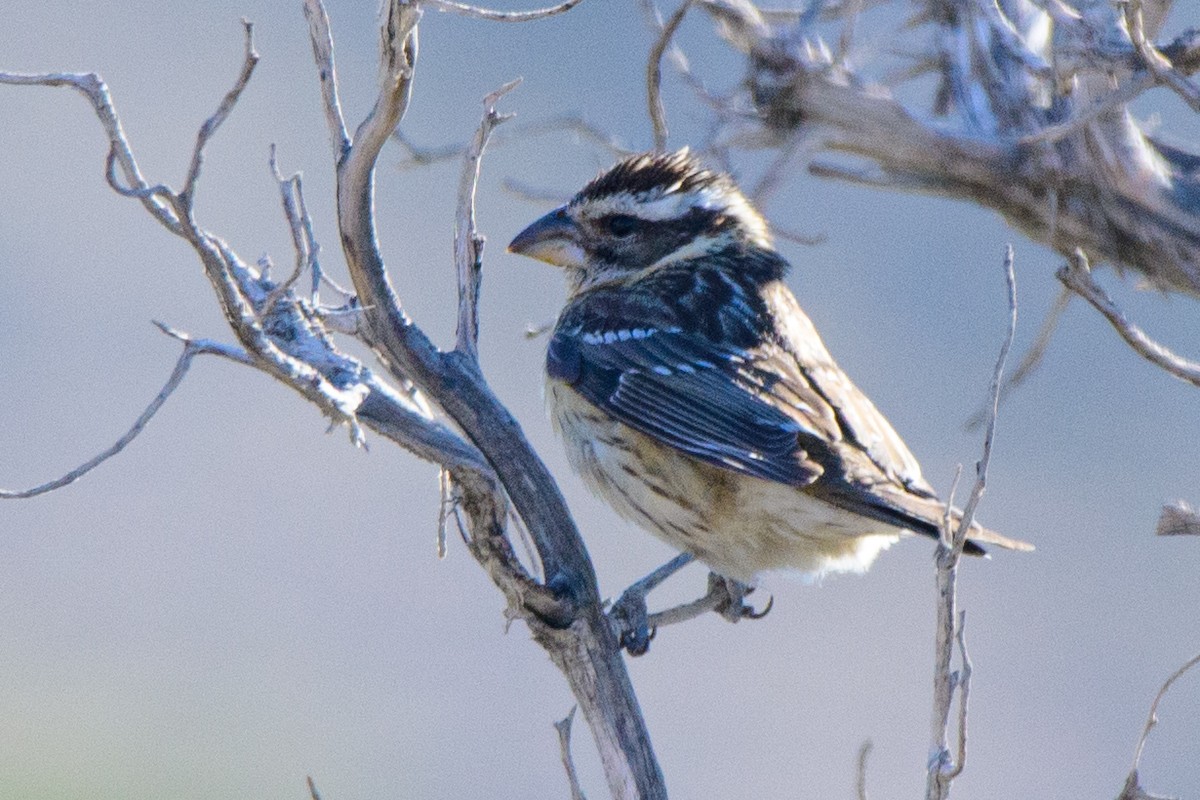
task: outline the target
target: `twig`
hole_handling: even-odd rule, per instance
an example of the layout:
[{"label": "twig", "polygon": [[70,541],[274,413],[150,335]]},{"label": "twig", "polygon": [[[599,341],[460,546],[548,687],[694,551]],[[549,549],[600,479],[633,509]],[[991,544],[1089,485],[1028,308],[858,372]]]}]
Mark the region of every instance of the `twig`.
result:
[{"label": "twig", "polygon": [[842,28],[839,38],[836,62],[842,66],[846,66],[856,29],[856,24],[863,7],[864,0],[848,0],[846,7]]},{"label": "twig", "polygon": [[504,85],[487,96],[484,101],[484,115],[464,159],[459,183],[457,211],[455,224],[454,257],[458,278],[458,320],[455,349],[474,361],[478,361],[478,301],[482,272],[482,249],[485,241],[477,232],[475,216],[475,198],[480,174],[481,160],[489,138],[495,127],[512,118],[512,114],[502,115],[495,110],[495,104],[521,82],[517,79]]},{"label": "twig", "polygon": [[[634,152],[620,143],[615,137],[577,115],[569,114],[557,117],[509,126],[505,132],[495,132],[488,145],[493,149],[517,141],[527,141],[528,137],[563,131],[573,133],[602,147],[617,158],[628,156]],[[399,162],[397,166],[402,170],[427,166],[460,158],[468,151],[469,143],[457,143],[427,147],[416,144],[398,128],[393,134],[393,139],[408,152],[409,157]]]},{"label": "twig", "polygon": [[1125,0],[1120,5],[1132,41],[1144,65],[1157,81],[1169,87],[1177,94],[1196,112],[1200,112],[1200,90],[1176,70],[1170,61],[1154,45],[1147,37],[1144,26],[1144,19],[1141,0]]},{"label": "twig", "polygon": [[654,150],[663,151],[666,146],[668,131],[665,116],[665,110],[661,96],[662,56],[694,0],[683,0],[678,8],[667,21],[650,52],[647,64],[647,78],[648,108],[654,136]]},{"label": "twig", "polygon": [[[162,184],[151,186],[142,174],[113,103],[106,83],[96,74],[49,73],[31,74],[0,72],[0,83],[15,85],[32,85],[52,87],[68,87],[76,90],[89,101],[109,139],[109,150],[106,160],[106,179],[112,188],[120,194],[138,199],[157,222],[178,235],[181,230],[180,221],[170,201],[172,192]],[[125,185],[121,184],[116,177],[117,165],[125,175]]]},{"label": "twig", "polygon": [[868,796],[866,784],[867,764],[869,756],[873,748],[873,742],[868,739],[862,743],[858,752],[856,764],[856,780],[855,784],[857,800],[868,800]]},{"label": "twig", "polygon": [[1134,76],[1126,83],[1118,87],[1083,110],[1076,112],[1068,119],[1063,122],[1041,128],[1017,139],[1017,144],[1026,146],[1041,143],[1054,143],[1070,136],[1110,112],[1127,104],[1156,84],[1153,75],[1144,73]]},{"label": "twig", "polygon": [[1200,654],[1198,654],[1173,673],[1162,685],[1151,706],[1145,726],[1136,747],[1132,766],[1117,800],[1171,800],[1160,796],[1150,794],[1140,787],[1139,766],[1144,747],[1150,733],[1157,723],[1157,709],[1160,702],[1175,681],[1200,662]]},{"label": "twig", "polygon": [[314,60],[318,68],[318,76],[323,100],[322,104],[331,138],[335,163],[339,163],[352,146],[341,108],[330,21],[321,0],[305,0],[303,10],[309,25],[310,39]]},{"label": "twig", "polygon": [[523,200],[536,203],[551,203],[556,205],[564,203],[570,198],[570,194],[557,192],[538,188],[512,178],[507,178],[502,181],[502,188],[506,191]]},{"label": "twig", "polygon": [[[956,588],[958,563],[977,508],[986,488],[986,479],[994,437],[1004,366],[1015,335],[1017,311],[1013,248],[1010,244],[1006,249],[1004,267],[1008,290],[1009,326],[993,372],[990,411],[981,457],[976,466],[976,481],[952,537],[946,529],[938,542],[936,553],[938,601],[935,652],[934,695],[930,755],[928,766],[926,800],[946,800],[951,784],[964,768],[966,755],[967,693],[969,687],[970,665],[962,632],[965,619],[957,610]],[[958,736],[958,754],[953,758],[949,750],[948,729],[955,691],[959,692]],[[962,667],[958,673],[950,670],[956,640],[960,648]],[[948,511],[943,525],[949,528],[950,516]]]},{"label": "twig", "polygon": [[[1018,365],[1007,377],[1001,390],[1001,402],[1005,401],[1011,393],[1021,386],[1040,366],[1052,338],[1073,294],[1067,287],[1063,287],[1043,321],[1031,345]],[[984,424],[988,417],[988,410],[985,406],[972,415],[964,425],[964,430],[975,431]]]},{"label": "twig", "polygon": [[959,648],[960,660],[960,667],[957,680],[959,698],[958,707],[958,741],[957,756],[954,766],[947,775],[947,780],[952,780],[960,775],[965,766],[968,732],[968,713],[970,682],[972,671],[972,665],[965,641],[965,628],[966,610],[960,610],[958,617],[956,639]]},{"label": "twig", "polygon": [[1141,356],[1174,376],[1200,388],[1200,363],[1183,358],[1153,340],[1137,325],[1129,321],[1106,292],[1095,282],[1086,256],[1081,249],[1076,249],[1073,257],[1056,272],[1056,277],[1069,289],[1082,297],[1101,313],[1124,340]]},{"label": "twig", "polygon": [[1145,744],[1152,729],[1156,726],[1158,721],[1157,712],[1159,704],[1173,684],[1187,672],[1200,663],[1200,653],[1190,659],[1172,674],[1162,685],[1153,701],[1142,733],[1137,744],[1131,769],[1131,773],[1137,773]]},{"label": "twig", "polygon": [[423,4],[431,6],[439,10],[477,18],[500,22],[525,22],[538,20],[566,12],[578,5],[583,0],[566,0],[558,5],[530,11],[499,11],[449,0],[420,0]]},{"label": "twig", "polygon": [[278,167],[276,148],[273,142],[269,149],[269,165],[279,188],[283,210],[291,232],[295,254],[295,266],[292,274],[268,295],[259,312],[260,319],[270,314],[275,305],[297,282],[307,267],[311,270],[313,276],[311,301],[316,304],[321,275],[318,258],[319,246],[316,242],[311,219],[308,214],[303,195],[302,176],[298,171],[287,178],[283,177]]},{"label": "twig", "polygon": [[56,479],[28,489],[20,490],[0,490],[0,499],[26,499],[54,491],[76,481],[110,458],[118,454],[137,437],[183,381],[195,356],[208,353],[218,355],[246,365],[253,365],[253,358],[238,348],[208,340],[193,340],[159,323],[155,323],[167,334],[181,341],[184,346],[172,372],[160,391],[135,421],[128,431],[113,444],[92,458]]},{"label": "twig", "polygon": [[214,113],[203,124],[198,132],[191,160],[182,190],[178,193],[179,201],[186,214],[190,217],[192,206],[192,199],[200,173],[203,159],[203,152],[209,140],[228,117],[248,83],[260,58],[255,49],[253,35],[253,23],[243,18],[242,23],[244,30],[244,57],[240,73],[233,86],[227,93]]},{"label": "twig", "polygon": [[310,796],[310,800],[321,800],[321,797],[311,776],[306,776],[306,783]]},{"label": "twig", "polygon": [[568,778],[571,792],[571,800],[587,800],[582,790],[570,749],[572,725],[577,706],[573,706],[571,710],[564,719],[554,724],[559,740],[561,759]]}]

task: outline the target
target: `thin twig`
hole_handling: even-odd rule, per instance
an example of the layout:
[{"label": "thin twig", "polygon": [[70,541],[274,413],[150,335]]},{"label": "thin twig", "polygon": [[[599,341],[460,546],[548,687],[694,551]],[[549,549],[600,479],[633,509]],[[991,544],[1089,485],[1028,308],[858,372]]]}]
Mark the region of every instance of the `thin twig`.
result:
[{"label": "thin twig", "polygon": [[1015,336],[1017,320],[1017,303],[1013,248],[1010,243],[1006,248],[1004,264],[1008,293],[1009,322],[1007,334],[1003,342],[995,367],[990,390],[991,396],[991,407],[990,416],[986,428],[982,455],[976,466],[976,482],[968,501],[963,510],[958,532],[955,537],[956,549],[960,552],[980,501],[985,491],[987,476],[995,433],[1000,394],[1006,360]]},{"label": "thin twig", "polygon": [[[937,620],[935,650],[934,693],[930,756],[928,764],[926,800],[946,800],[951,784],[964,768],[966,755],[967,695],[970,667],[962,632],[965,619],[957,610],[956,584],[958,563],[978,505],[984,494],[994,435],[1005,362],[1015,336],[1017,309],[1013,247],[1006,247],[1004,266],[1008,291],[1009,325],[992,377],[990,413],[981,457],[976,466],[976,482],[953,535],[949,534],[949,512],[943,522],[945,527],[936,549],[937,582]],[[958,736],[958,757],[952,756],[949,749],[948,730],[955,691],[959,692]],[[957,673],[950,670],[956,640],[960,648],[962,667]]]},{"label": "thin twig", "polygon": [[839,65],[846,66],[856,30],[856,23],[861,12],[864,0],[848,0],[841,32],[839,38],[836,61]]},{"label": "thin twig", "polygon": [[666,146],[668,131],[665,116],[665,110],[661,96],[662,56],[694,0],[683,0],[678,8],[667,21],[650,52],[647,64],[647,78],[648,108],[654,136],[654,150],[663,151]]},{"label": "thin twig", "polygon": [[972,665],[965,641],[965,626],[966,610],[960,610],[957,623],[956,640],[959,648],[960,660],[960,667],[957,681],[959,698],[958,707],[958,741],[957,756],[954,766],[947,775],[947,780],[952,780],[960,775],[965,766],[968,731],[968,714],[970,681],[972,673]]},{"label": "thin twig", "polygon": [[1157,724],[1158,720],[1157,712],[1159,704],[1173,684],[1187,672],[1200,663],[1200,653],[1190,659],[1172,674],[1162,685],[1153,701],[1142,733],[1136,746],[1131,773],[1136,773],[1139,767],[1140,761],[1146,742],[1151,731]]},{"label": "thin twig", "polygon": [[470,147],[465,155],[459,182],[457,211],[455,223],[454,256],[458,278],[458,320],[455,349],[474,361],[478,361],[478,302],[482,273],[482,250],[485,240],[477,233],[475,215],[475,200],[483,154],[490,136],[495,127],[512,118],[511,114],[501,115],[495,109],[495,104],[521,82],[517,79],[506,84],[488,95],[484,101],[485,111]]},{"label": "thin twig", "polygon": [[[151,186],[143,176],[127,138],[105,82],[96,73],[52,73],[30,74],[0,72],[0,83],[15,85],[29,85],[72,88],[87,98],[108,137],[109,151],[106,160],[106,179],[112,188],[120,194],[139,199],[155,220],[174,233],[180,234],[180,221],[170,201],[172,192],[164,185]],[[124,185],[117,179],[116,170],[118,164],[124,174]]]},{"label": "thin twig", "polygon": [[182,341],[183,349],[170,375],[160,391],[128,430],[115,443],[84,463],[55,479],[34,487],[22,490],[0,490],[0,499],[25,499],[48,493],[73,483],[110,458],[118,454],[137,437],[183,381],[195,356],[208,353],[218,355],[246,365],[253,365],[253,359],[246,353],[238,348],[208,340],[193,340],[161,324],[156,323],[167,334]]},{"label": "thin twig", "polygon": [[523,200],[535,203],[547,203],[557,205],[565,203],[572,195],[568,192],[556,192],[552,190],[541,189],[511,178],[507,178],[502,181],[502,188],[507,192]]},{"label": "thin twig", "polygon": [[[1046,315],[1031,345],[1015,369],[1007,376],[1001,391],[1001,402],[1005,401],[1011,393],[1021,386],[1040,366],[1053,336],[1068,306],[1073,293],[1070,289],[1064,286]],[[964,430],[975,431],[984,424],[988,417],[988,410],[985,406],[972,415],[964,425]]]},{"label": "thin twig", "polygon": [[1025,146],[1041,143],[1054,143],[1074,134],[1101,117],[1129,103],[1156,83],[1154,77],[1146,72],[1132,77],[1128,82],[1118,87],[1083,110],[1076,112],[1068,119],[1063,122],[1041,128],[1032,133],[1021,136],[1016,143]]},{"label": "thin twig", "polygon": [[314,274],[312,302],[316,303],[315,295],[319,284],[319,269],[316,265],[318,247],[314,239],[312,224],[303,201],[302,176],[298,172],[285,179],[278,168],[276,148],[273,142],[269,149],[269,166],[280,190],[281,202],[292,237],[295,254],[295,264],[292,274],[268,295],[259,312],[260,319],[270,314],[276,304],[297,282],[306,268],[312,269]]},{"label": "thin twig", "polygon": [[1120,4],[1131,39],[1144,65],[1157,81],[1169,87],[1177,94],[1196,112],[1200,112],[1200,90],[1176,70],[1169,59],[1162,54],[1147,37],[1144,25],[1144,19],[1141,0],[1127,0]]},{"label": "thin twig", "polygon": [[862,743],[859,749],[856,762],[856,780],[855,784],[857,800],[868,800],[868,796],[866,784],[867,764],[869,756],[873,748],[873,742],[868,739]]},{"label": "thin twig", "polygon": [[578,706],[574,706],[564,719],[554,724],[559,740],[561,759],[568,778],[571,792],[571,800],[586,800],[585,794],[583,793],[571,753],[571,735],[573,720]]},{"label": "thin twig", "polygon": [[578,5],[583,0],[566,0],[558,5],[529,11],[500,11],[448,0],[421,0],[423,4],[433,7],[439,10],[476,18],[508,23],[533,21],[542,19],[566,12]]},{"label": "thin twig", "polygon": [[1142,357],[1176,377],[1200,388],[1200,363],[1183,358],[1153,340],[1138,326],[1127,319],[1108,294],[1094,281],[1087,258],[1081,249],[1077,249],[1066,265],[1057,270],[1056,277],[1068,288],[1082,297],[1102,314],[1123,339]]},{"label": "thin twig", "polygon": [[310,800],[321,800],[321,797],[311,776],[306,776],[306,783],[310,796]]},{"label": "thin twig", "polygon": [[178,194],[181,206],[190,216],[192,204],[192,199],[202,166],[204,150],[209,140],[228,117],[248,83],[260,58],[255,49],[253,34],[253,23],[243,18],[242,23],[244,30],[244,56],[241,71],[232,88],[228,91],[215,112],[203,123],[198,132],[186,178],[182,189]]},{"label": "thin twig", "polygon": [[335,164],[340,162],[351,146],[341,107],[330,22],[326,11],[320,0],[305,0],[303,10],[309,25],[310,39],[314,60],[318,68],[318,75],[322,96],[322,104],[333,147]]}]

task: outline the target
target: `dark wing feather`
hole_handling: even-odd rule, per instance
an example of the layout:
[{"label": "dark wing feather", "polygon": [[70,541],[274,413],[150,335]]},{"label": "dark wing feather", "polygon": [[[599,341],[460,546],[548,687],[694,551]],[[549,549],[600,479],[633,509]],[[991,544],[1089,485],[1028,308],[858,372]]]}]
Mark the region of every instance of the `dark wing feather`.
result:
[{"label": "dark wing feather", "polygon": [[800,445],[801,438],[819,442],[821,437],[801,410],[782,407],[763,390],[751,353],[712,341],[697,331],[688,331],[667,317],[631,319],[621,297],[592,297],[588,325],[561,322],[549,346],[547,366],[550,377],[564,381],[599,408],[630,427],[708,463],[761,478],[800,487],[814,482],[823,469]]}]

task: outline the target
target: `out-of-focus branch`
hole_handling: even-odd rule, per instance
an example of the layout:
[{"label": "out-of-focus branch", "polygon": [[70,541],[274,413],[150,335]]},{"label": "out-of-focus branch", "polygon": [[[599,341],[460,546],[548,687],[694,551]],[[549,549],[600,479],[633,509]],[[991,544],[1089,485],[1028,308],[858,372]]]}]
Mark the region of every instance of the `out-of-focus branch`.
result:
[{"label": "out-of-focus branch", "polygon": [[566,0],[558,5],[530,11],[499,11],[451,0],[423,0],[424,3],[439,10],[477,18],[500,22],[525,22],[538,20],[566,12],[578,5],[583,0]]},{"label": "out-of-focus branch", "polygon": [[1200,536],[1200,512],[1184,501],[1179,500],[1163,506],[1156,528],[1156,535],[1163,536],[1188,535],[1193,536]]},{"label": "out-of-focus branch", "polygon": [[[957,568],[977,507],[985,492],[1005,363],[1015,335],[1017,307],[1012,245],[1006,251],[1004,267],[1008,291],[1009,325],[995,367],[991,384],[991,404],[981,457],[976,465],[976,480],[957,527],[951,531],[949,503],[953,502],[953,489],[949,500],[942,535],[938,542],[935,559],[937,570],[937,615],[931,748],[927,775],[926,800],[945,800],[949,795],[952,782],[964,769],[966,756],[968,705],[971,665],[964,638],[965,614],[957,609]],[[950,718],[956,692],[958,696],[957,739],[957,755],[952,755],[949,745]],[[957,671],[950,670],[956,643],[960,653],[961,668]]]},{"label": "out-of-focus branch", "polygon": [[650,51],[647,63],[647,93],[648,109],[653,130],[654,150],[659,151],[665,150],[668,132],[661,92],[662,66],[662,57],[694,0],[682,0],[679,7],[666,22]]},{"label": "out-of-focus branch", "polygon": [[[1164,82],[1188,96],[1186,76],[1200,68],[1200,32],[1189,31],[1170,42],[1139,52],[1119,16],[1096,5],[1085,18],[1060,1],[1043,8],[1022,0],[1000,3],[989,0],[927,1],[922,19],[936,52],[922,51],[942,71],[942,86],[930,106],[953,116],[948,123],[933,122],[926,111],[907,106],[832,55],[804,15],[789,24],[773,22],[748,0],[704,0],[696,5],[716,20],[719,33],[745,55],[747,75],[743,103],[754,110],[753,128],[768,141],[781,145],[802,129],[812,132],[816,151],[836,152],[867,162],[869,169],[823,163],[820,175],[868,182],[877,187],[965,199],[996,210],[1027,235],[1068,256],[1080,247],[1095,259],[1139,272],[1158,288],[1200,296],[1200,175],[1194,167],[1197,155],[1162,145],[1147,136],[1127,112],[1128,103],[1146,89]],[[730,124],[748,125],[744,114]]]}]

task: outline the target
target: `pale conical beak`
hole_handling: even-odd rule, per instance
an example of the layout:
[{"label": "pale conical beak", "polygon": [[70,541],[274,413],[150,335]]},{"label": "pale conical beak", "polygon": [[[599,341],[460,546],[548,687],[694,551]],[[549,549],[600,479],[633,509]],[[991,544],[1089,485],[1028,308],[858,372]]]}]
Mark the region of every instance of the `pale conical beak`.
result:
[{"label": "pale conical beak", "polygon": [[509,252],[528,256],[556,266],[582,268],[585,262],[585,255],[579,241],[579,229],[566,212],[566,205],[543,216],[521,231],[510,243],[507,248]]}]

